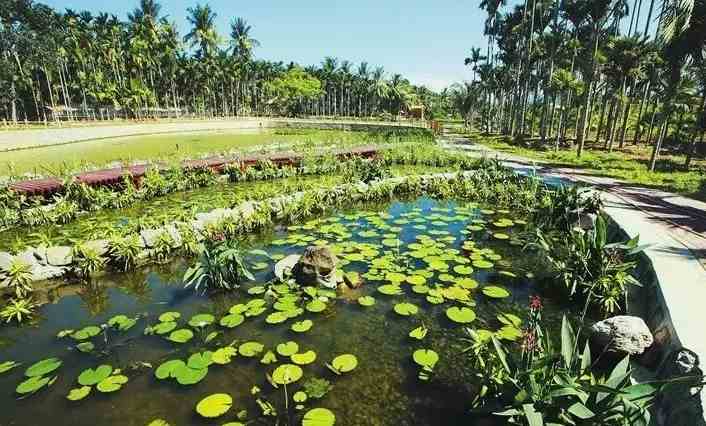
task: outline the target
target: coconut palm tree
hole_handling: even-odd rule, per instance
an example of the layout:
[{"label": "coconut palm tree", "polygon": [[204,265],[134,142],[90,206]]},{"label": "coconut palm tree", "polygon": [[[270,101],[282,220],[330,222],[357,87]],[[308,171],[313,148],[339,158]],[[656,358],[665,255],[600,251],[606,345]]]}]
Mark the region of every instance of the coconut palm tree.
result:
[{"label": "coconut palm tree", "polygon": [[192,26],[191,31],[184,36],[184,41],[190,43],[191,48],[197,48],[197,57],[202,58],[206,58],[213,55],[218,45],[218,35],[215,28],[215,19],[217,15],[208,4],[204,5],[199,4],[194,8],[187,8],[188,15],[187,19]]},{"label": "coconut palm tree", "polygon": [[472,81],[476,81],[476,74],[478,63],[488,58],[482,55],[480,48],[471,48],[470,56],[465,58],[464,63],[467,66],[472,65],[473,77]]},{"label": "coconut palm tree", "polygon": [[240,61],[249,61],[252,57],[252,53],[255,48],[260,46],[260,42],[251,36],[252,26],[248,24],[245,19],[238,17],[233,20],[230,25],[231,31],[230,36],[231,38],[230,42],[232,55]]}]

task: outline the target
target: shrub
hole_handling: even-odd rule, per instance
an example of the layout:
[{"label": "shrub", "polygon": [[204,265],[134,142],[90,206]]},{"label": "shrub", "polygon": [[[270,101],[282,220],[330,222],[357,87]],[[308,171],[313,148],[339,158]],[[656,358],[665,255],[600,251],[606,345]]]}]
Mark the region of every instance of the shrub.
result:
[{"label": "shrub", "polygon": [[5,277],[3,281],[4,285],[12,289],[15,293],[17,299],[23,299],[30,293],[33,291],[32,282],[32,276],[31,265],[15,257],[11,262],[8,268],[3,271]]},{"label": "shrub", "polygon": [[1,319],[8,323],[14,320],[18,323],[21,323],[33,316],[38,305],[30,299],[26,298],[12,298],[0,311],[0,319]]},{"label": "shrub", "polygon": [[138,256],[142,248],[140,237],[136,235],[127,237],[113,236],[108,241],[108,250],[107,254],[108,258],[108,263],[113,267],[122,271],[127,271],[134,268],[137,263]]},{"label": "shrub", "polygon": [[84,244],[79,243],[72,248],[72,256],[74,265],[79,276],[80,277],[87,280],[96,272],[102,269],[105,263],[105,260],[95,249],[88,247]]},{"label": "shrub", "polygon": [[255,280],[253,275],[249,270],[244,259],[244,254],[237,242],[233,240],[226,240],[222,234],[220,238],[215,238],[215,241],[207,240],[204,250],[202,251],[196,264],[187,270],[183,279],[186,288],[193,287],[195,291],[222,289],[229,290],[238,287],[243,279]]}]

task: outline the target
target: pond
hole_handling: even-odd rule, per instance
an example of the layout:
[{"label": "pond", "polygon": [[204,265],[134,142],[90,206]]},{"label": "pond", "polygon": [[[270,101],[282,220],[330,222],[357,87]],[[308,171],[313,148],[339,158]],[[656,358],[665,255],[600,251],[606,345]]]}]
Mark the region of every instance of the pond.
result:
[{"label": "pond", "polygon": [[[12,360],[23,364],[0,375],[0,425],[145,425],[160,418],[172,425],[218,425],[240,421],[247,424],[301,424],[305,412],[318,407],[329,409],[341,425],[466,425],[476,421],[469,413],[469,403],[476,391],[472,372],[464,368],[467,362],[464,326],[495,331],[505,340],[519,339],[527,300],[534,287],[532,271],[540,267],[532,253],[522,251],[522,235],[532,226],[509,212],[469,203],[418,198],[335,215],[269,231],[251,238],[247,247],[265,250],[273,258],[251,255],[256,280],[231,293],[205,295],[183,288],[181,277],[192,261],[180,260],[126,274],[110,274],[96,279],[92,286],[73,294],[70,287],[41,309],[36,326],[0,328],[0,364]],[[289,254],[301,253],[308,245],[327,243],[340,259],[339,266],[353,280],[358,274],[364,281],[362,288],[338,294],[321,289],[302,292],[285,284],[270,284],[274,262]],[[194,409],[202,399],[217,392],[232,396],[232,407],[218,419],[204,419]],[[27,378],[25,374],[56,380],[34,394],[19,396],[14,389]],[[300,368],[303,377],[276,390],[267,380],[282,365],[292,365],[283,379],[281,368],[272,380],[294,380]],[[327,379],[333,387],[320,400],[313,397],[314,378]],[[67,400],[68,393],[89,385],[91,392],[80,401]],[[357,362],[354,369],[345,372],[350,357],[340,358],[328,368],[336,356],[352,354]],[[306,388],[311,395],[306,402],[294,402],[293,395]],[[550,301],[544,301],[549,318],[560,314]],[[261,416],[270,403],[279,416]],[[61,363],[49,361],[29,369],[35,362],[55,356]],[[114,325],[103,330],[92,328],[110,322]],[[100,371],[81,372],[106,364]]]}]

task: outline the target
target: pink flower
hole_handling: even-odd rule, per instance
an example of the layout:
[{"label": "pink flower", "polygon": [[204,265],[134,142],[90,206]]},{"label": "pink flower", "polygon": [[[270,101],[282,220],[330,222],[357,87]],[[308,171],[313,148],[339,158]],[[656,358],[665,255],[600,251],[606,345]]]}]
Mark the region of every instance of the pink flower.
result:
[{"label": "pink flower", "polygon": [[542,302],[539,296],[530,296],[529,308],[533,311],[538,311],[542,309]]}]

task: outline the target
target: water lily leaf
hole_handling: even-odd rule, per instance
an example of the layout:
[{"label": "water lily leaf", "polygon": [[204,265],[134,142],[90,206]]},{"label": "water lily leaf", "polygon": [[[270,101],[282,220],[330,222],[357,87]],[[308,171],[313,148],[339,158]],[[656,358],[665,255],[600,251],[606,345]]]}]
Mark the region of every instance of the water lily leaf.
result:
[{"label": "water lily leaf", "polygon": [[202,369],[206,368],[212,364],[212,357],[213,353],[209,351],[207,351],[200,353],[196,353],[190,356],[187,362],[187,367],[194,369]]},{"label": "water lily leaf", "polygon": [[215,418],[223,415],[231,409],[233,402],[232,398],[229,394],[219,393],[217,394],[213,394],[203,399],[197,404],[196,409],[197,413],[206,418]]},{"label": "water lily leaf", "polygon": [[20,365],[20,364],[14,361],[6,361],[1,363],[0,364],[0,374],[4,373]]},{"label": "water lily leaf", "polygon": [[455,265],[453,269],[457,274],[464,275],[469,275],[473,273],[473,268],[469,266],[463,265]]},{"label": "water lily leaf", "polygon": [[98,326],[89,326],[73,333],[71,337],[76,340],[85,340],[93,337],[99,334],[101,330]]},{"label": "water lily leaf", "polygon": [[225,316],[220,320],[219,324],[224,327],[233,328],[243,323],[245,319],[244,315],[238,314],[230,314]]},{"label": "water lily leaf", "polygon": [[117,391],[126,383],[128,382],[128,377],[121,375],[115,375],[107,378],[97,384],[96,389],[103,393],[109,393]]},{"label": "water lily leaf", "polygon": [[124,315],[118,315],[108,320],[108,324],[112,327],[118,328],[121,331],[126,331],[133,327],[137,322],[137,320],[133,318],[129,318]]},{"label": "water lily leaf", "polygon": [[426,279],[424,276],[418,275],[411,275],[406,278],[406,281],[411,284],[417,286],[423,285],[426,283]]},{"label": "water lily leaf", "polygon": [[193,385],[198,383],[204,379],[208,373],[208,368],[198,369],[194,369],[184,365],[176,368],[173,372],[173,374],[177,381],[181,385]]},{"label": "water lily leaf", "polygon": [[62,361],[57,358],[49,358],[40,361],[27,368],[25,372],[25,377],[34,377],[43,376],[48,374],[58,369],[62,365]]},{"label": "water lily leaf", "polygon": [[431,369],[435,366],[439,359],[438,354],[434,351],[430,349],[418,349],[413,354],[413,358],[414,362],[423,367]]},{"label": "water lily leaf", "polygon": [[[266,292],[266,288],[263,286],[256,286],[249,288],[247,291],[248,294],[253,295],[257,295],[262,294]],[[264,263],[264,266],[267,267],[267,263]]]},{"label": "water lily leaf", "polygon": [[484,260],[479,260],[481,259],[477,260],[474,260],[472,263],[473,266],[479,269],[489,269],[493,268],[494,264],[491,262]]},{"label": "water lily leaf", "polygon": [[335,417],[334,413],[329,410],[325,408],[315,408],[305,413],[302,423],[302,426],[333,426],[335,423]]},{"label": "water lily leaf", "polygon": [[412,291],[417,294],[426,294],[428,293],[430,289],[428,286],[424,285],[416,285],[412,287]]},{"label": "water lily leaf", "polygon": [[326,303],[325,303],[320,300],[316,299],[317,300],[313,300],[306,305],[306,310],[310,312],[316,313],[324,311],[327,307]]},{"label": "water lily leaf", "polygon": [[293,341],[288,341],[290,342],[282,343],[278,344],[276,348],[278,354],[283,356],[288,357],[296,353],[299,349],[299,345]]},{"label": "water lily leaf", "polygon": [[113,371],[112,366],[108,365],[99,365],[95,370],[90,368],[85,370],[79,375],[78,379],[78,383],[84,386],[93,386],[104,380],[110,376]]},{"label": "water lily leaf", "polygon": [[199,314],[192,316],[188,323],[192,327],[197,328],[204,327],[210,325],[215,321],[215,317],[210,314]]},{"label": "water lily leaf", "polygon": [[93,343],[89,341],[90,342],[83,342],[76,345],[76,349],[83,353],[88,353],[94,350],[95,349],[95,345]]},{"label": "water lily leaf", "polygon": [[269,324],[277,324],[281,323],[285,321],[289,318],[288,314],[285,312],[275,312],[271,314],[270,314],[266,317],[265,322]]},{"label": "water lily leaf", "polygon": [[470,278],[464,277],[466,278],[457,279],[455,282],[456,285],[460,287],[465,289],[470,290],[474,289],[478,287],[478,282],[471,278]]},{"label": "water lily leaf", "polygon": [[358,304],[365,307],[369,307],[375,305],[376,301],[372,296],[362,296],[357,299]]},{"label": "water lily leaf", "polygon": [[499,322],[500,322],[505,325],[510,325],[515,327],[519,327],[522,323],[522,319],[515,315],[510,313],[501,313],[496,316]]},{"label": "water lily leaf", "polygon": [[507,240],[510,238],[509,235],[508,235],[504,233],[494,233],[493,236],[495,239],[502,240]]},{"label": "water lily leaf", "polygon": [[30,378],[26,380],[19,384],[16,388],[16,393],[23,395],[33,394],[43,388],[43,387],[51,385],[57,377],[53,377],[31,376]]},{"label": "water lily leaf", "polygon": [[344,354],[336,357],[332,360],[331,366],[337,374],[345,373],[349,372],[353,370],[357,367],[358,363],[357,357],[352,354]]},{"label": "water lily leaf", "polygon": [[292,362],[298,365],[307,365],[313,363],[316,359],[316,353],[311,350],[306,352],[293,354],[290,358],[291,358]]},{"label": "water lily leaf", "polygon": [[402,294],[402,290],[399,285],[393,284],[386,284],[388,285],[383,285],[378,287],[377,290],[381,293],[387,295],[400,295]]},{"label": "water lily leaf", "polygon": [[155,370],[155,378],[162,380],[168,378],[175,378],[177,369],[185,367],[184,361],[177,359],[173,360],[170,360],[163,363]]},{"label": "water lily leaf", "polygon": [[272,378],[275,383],[279,385],[291,384],[297,381],[301,378],[303,374],[303,370],[299,366],[291,364],[283,364],[275,369],[272,375]]},{"label": "water lily leaf", "polygon": [[398,314],[404,316],[414,315],[418,313],[419,310],[417,306],[413,304],[409,303],[399,303],[394,306],[394,311]]},{"label": "water lily leaf", "polygon": [[164,420],[162,419],[156,419],[152,421],[146,426],[170,426],[170,424]]},{"label": "water lily leaf", "polygon": [[181,314],[178,312],[168,312],[161,314],[159,317],[159,321],[162,322],[174,322],[180,318]]},{"label": "water lily leaf", "polygon": [[446,314],[449,319],[454,322],[462,324],[467,324],[473,322],[476,318],[476,314],[472,309],[465,307],[452,307],[446,310]]},{"label": "water lily leaf", "polygon": [[238,304],[233,306],[229,309],[229,313],[232,314],[242,314],[246,312],[249,308],[246,304]]},{"label": "water lily leaf", "polygon": [[223,365],[227,364],[231,362],[231,358],[237,355],[237,351],[234,347],[230,346],[217,349],[211,356],[211,361],[216,364]]},{"label": "water lily leaf", "polygon": [[501,287],[495,286],[487,286],[482,289],[483,294],[491,298],[505,298],[510,296],[510,293],[505,289]]},{"label": "water lily leaf", "polygon": [[421,340],[425,338],[428,332],[428,329],[423,325],[420,326],[414,329],[409,333],[409,337]]},{"label": "water lily leaf", "polygon": [[268,350],[260,361],[261,364],[269,365],[277,362],[277,358],[274,352]]},{"label": "water lily leaf", "polygon": [[253,357],[258,355],[264,350],[264,346],[260,342],[251,341],[242,344],[239,346],[238,351],[240,354],[246,357]]},{"label": "water lily leaf", "polygon": [[70,391],[66,398],[69,400],[74,401],[78,401],[83,399],[89,395],[92,389],[90,386],[82,386],[81,388],[77,388],[70,390]]},{"label": "water lily leaf", "polygon": [[307,401],[308,399],[308,397],[306,393],[302,391],[297,391],[293,396],[293,398],[294,402],[301,403],[303,403]]},{"label": "water lily leaf", "polygon": [[265,312],[267,307],[263,306],[259,306],[261,307],[252,307],[248,309],[245,313],[246,318],[247,317],[254,317],[259,315]]},{"label": "water lily leaf", "polygon": [[188,329],[181,329],[174,331],[170,334],[168,339],[173,342],[178,343],[185,343],[191,340],[194,335],[192,331]]},{"label": "water lily leaf", "polygon": [[296,322],[291,326],[291,330],[298,333],[302,333],[307,331],[310,330],[313,325],[313,321],[307,319],[302,321]]}]

